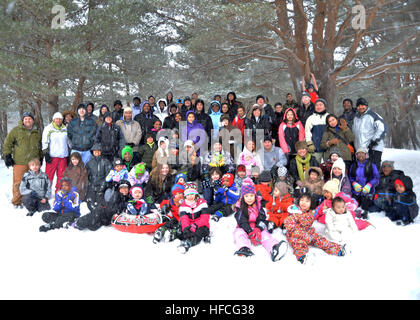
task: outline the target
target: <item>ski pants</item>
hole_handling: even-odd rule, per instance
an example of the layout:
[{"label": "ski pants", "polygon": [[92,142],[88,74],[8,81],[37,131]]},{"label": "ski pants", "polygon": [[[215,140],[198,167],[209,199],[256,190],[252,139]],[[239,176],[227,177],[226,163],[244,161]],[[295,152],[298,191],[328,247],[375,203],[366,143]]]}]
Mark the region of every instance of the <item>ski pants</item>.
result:
[{"label": "ski pants", "polygon": [[[236,228],[233,234],[234,240],[234,242],[238,250],[244,247],[251,249],[251,242],[250,242],[248,234],[243,229],[238,227],[239,228]],[[267,230],[263,230],[261,233],[262,241],[262,245],[268,253],[270,253],[273,246],[277,244],[278,242]]]},{"label": "ski pants", "polygon": [[341,249],[340,245],[330,241],[316,233],[315,229],[311,228],[308,232],[293,233],[293,235],[286,234],[287,240],[292,247],[295,256],[298,260],[302,256],[307,254],[309,250],[309,245],[317,247],[325,251],[326,253],[334,255],[338,255],[338,253]]},{"label": "ski pants", "polygon": [[34,212],[41,211],[50,210],[51,208],[50,203],[49,205],[48,201],[45,203],[41,203],[39,198],[35,197],[30,194],[23,196],[22,201],[23,206],[30,212]]},{"label": "ski pants", "polygon": [[45,212],[42,216],[42,220],[45,222],[50,224],[52,229],[62,228],[65,222],[73,222],[78,216],[79,215],[73,212],[72,212],[64,214],[60,214],[54,211],[50,212]]},{"label": "ski pants", "polygon": [[63,158],[53,157],[50,163],[46,163],[45,172],[47,175],[50,181],[52,187],[54,177],[55,173],[57,176],[55,188],[56,193],[60,188],[60,182],[64,172],[67,167],[67,157]]}]

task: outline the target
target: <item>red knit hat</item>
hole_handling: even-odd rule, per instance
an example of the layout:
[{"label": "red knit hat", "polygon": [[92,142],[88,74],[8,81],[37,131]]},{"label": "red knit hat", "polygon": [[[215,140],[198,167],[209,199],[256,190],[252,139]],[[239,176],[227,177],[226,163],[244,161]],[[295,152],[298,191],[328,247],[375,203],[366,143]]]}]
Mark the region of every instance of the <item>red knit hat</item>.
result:
[{"label": "red knit hat", "polygon": [[241,171],[246,172],[246,168],[245,165],[238,165],[237,168],[237,170],[235,171],[240,172]]},{"label": "red knit hat", "polygon": [[228,173],[224,174],[222,177],[222,181],[226,179],[230,180],[229,181],[229,187],[232,186],[233,182],[234,184],[234,176],[232,174]]},{"label": "red knit hat", "polygon": [[396,185],[400,185],[404,187],[405,187],[405,186],[402,180],[398,179],[396,179],[394,183],[395,187]]}]

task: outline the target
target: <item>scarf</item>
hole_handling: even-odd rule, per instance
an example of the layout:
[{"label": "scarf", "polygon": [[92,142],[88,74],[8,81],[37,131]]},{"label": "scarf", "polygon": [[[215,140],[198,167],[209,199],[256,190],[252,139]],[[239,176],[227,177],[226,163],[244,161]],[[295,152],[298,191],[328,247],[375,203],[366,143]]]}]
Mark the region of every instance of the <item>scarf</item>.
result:
[{"label": "scarf", "polygon": [[298,155],[296,155],[296,161],[298,172],[299,177],[302,182],[304,181],[304,175],[306,170],[310,167],[310,163],[311,155],[309,154],[308,153],[304,160]]}]

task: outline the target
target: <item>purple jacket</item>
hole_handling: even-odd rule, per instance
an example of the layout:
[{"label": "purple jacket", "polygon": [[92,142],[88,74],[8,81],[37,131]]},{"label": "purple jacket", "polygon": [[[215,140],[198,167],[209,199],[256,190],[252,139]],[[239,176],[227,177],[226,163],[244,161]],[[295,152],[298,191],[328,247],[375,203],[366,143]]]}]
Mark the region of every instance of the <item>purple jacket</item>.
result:
[{"label": "purple jacket", "polygon": [[[196,151],[197,150],[203,146],[205,141],[206,141],[207,134],[204,128],[199,122],[195,121],[191,124],[187,122],[185,126],[182,126],[182,139],[184,143],[188,140],[192,140],[194,143]],[[197,152],[197,155],[199,155],[199,152]]]},{"label": "purple jacket", "polygon": [[[356,162],[353,162],[349,170],[349,175],[350,183],[356,182],[363,187],[369,182],[372,186],[370,193],[371,194],[375,193],[375,188],[379,183],[380,175],[378,170],[375,164],[367,160],[363,163],[360,163],[357,159]],[[365,169],[367,163],[371,163],[371,167]],[[360,194],[355,192],[353,188],[353,194]],[[365,174],[368,173],[368,176]]]}]

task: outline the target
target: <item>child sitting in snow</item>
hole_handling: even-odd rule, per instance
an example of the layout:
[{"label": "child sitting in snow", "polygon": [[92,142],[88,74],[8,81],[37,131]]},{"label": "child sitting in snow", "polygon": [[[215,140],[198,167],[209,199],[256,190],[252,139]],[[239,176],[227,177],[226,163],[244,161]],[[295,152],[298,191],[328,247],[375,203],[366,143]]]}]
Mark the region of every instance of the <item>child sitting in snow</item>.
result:
[{"label": "child sitting in snow", "polygon": [[227,173],[222,176],[222,186],[217,191],[215,196],[215,200],[213,205],[209,207],[209,212],[213,215],[212,220],[217,222],[223,217],[230,216],[233,212],[232,206],[236,203],[239,198],[240,193],[237,189],[235,184],[233,174]]},{"label": "child sitting in snow", "polygon": [[254,184],[250,178],[244,180],[242,187],[241,198],[236,205],[236,209],[235,218],[237,222],[237,227],[234,232],[234,242],[238,250],[234,254],[241,256],[251,256],[255,254],[251,251],[251,245],[262,245],[270,255],[272,261],[278,261],[284,256],[287,250],[287,243],[284,241],[278,242],[266,229],[266,216],[261,205],[261,197],[257,195]]},{"label": "child sitting in snow", "polygon": [[328,209],[332,208],[332,200],[337,197],[341,198],[345,201],[346,205],[346,210],[352,215],[359,230],[362,230],[368,227],[370,224],[368,221],[361,219],[356,218],[356,212],[359,210],[357,201],[349,195],[343,192],[339,191],[339,179],[333,179],[325,183],[323,187],[323,191],[324,199],[322,203],[315,209],[315,217],[318,222],[325,224],[326,214]]},{"label": "child sitting in snow", "polygon": [[216,193],[218,189],[222,186],[222,180],[221,182],[222,173],[220,169],[221,168],[215,167],[210,169],[209,174],[210,179],[208,180],[203,180],[202,183],[202,187],[203,197],[206,201],[208,205],[212,205],[214,202],[215,193]]},{"label": "child sitting in snow", "polygon": [[274,187],[273,194],[270,198],[266,206],[268,216],[267,231],[272,232],[276,227],[284,228],[284,220],[288,217],[289,213],[288,214],[287,210],[291,204],[292,205],[295,199],[289,194],[288,189],[288,185],[284,182],[277,182]]},{"label": "child sitting in snow", "polygon": [[263,171],[259,176],[258,181],[259,179],[259,183],[255,185],[255,189],[256,189],[258,195],[262,197],[261,203],[263,207],[266,207],[266,204],[270,201],[272,189],[271,186],[272,181],[270,172],[268,171]]},{"label": "child sitting in snow", "polygon": [[116,185],[122,180],[128,180],[129,176],[128,177],[128,172],[122,160],[118,158],[113,161],[113,167],[114,167],[108,174],[105,179],[107,183],[108,182],[112,182],[114,184],[112,185]]},{"label": "child sitting in snow", "polygon": [[125,213],[133,215],[139,215],[144,216],[148,215],[152,216],[159,216],[157,208],[154,203],[148,204],[143,198],[144,193],[142,187],[138,185],[135,185],[130,188],[130,194],[133,200],[129,200],[127,206]]},{"label": "child sitting in snow", "polygon": [[40,160],[36,158],[29,161],[28,165],[30,170],[24,174],[20,184],[20,192],[23,197],[22,202],[23,206],[28,210],[27,216],[33,216],[34,212],[48,210],[51,208],[47,200],[51,197],[51,185],[47,175],[40,170],[41,166]]},{"label": "child sitting in snow", "polygon": [[153,239],[153,243],[157,243],[161,241],[165,236],[166,231],[168,231],[168,241],[172,241],[179,237],[182,232],[181,227],[179,223],[180,218],[179,215],[179,206],[183,203],[184,199],[184,193],[185,189],[184,185],[179,184],[175,184],[170,191],[172,195],[170,199],[165,200],[164,199],[160,205],[162,215],[166,215],[170,220],[160,227],[155,231]]},{"label": "child sitting in snow", "polygon": [[180,205],[179,210],[180,221],[182,233],[180,236],[181,240],[181,244],[178,246],[178,250],[182,253],[186,253],[191,247],[197,245],[203,240],[206,242],[210,242],[210,227],[209,220],[210,216],[207,204],[205,200],[199,197],[199,194],[197,190],[197,186],[193,183],[188,183],[185,185],[184,198],[185,196],[184,202]]},{"label": "child sitting in snow", "polygon": [[332,241],[341,244],[349,241],[354,234],[358,231],[358,228],[351,213],[347,211],[345,201],[340,197],[335,197],[332,201],[332,207],[326,210],[325,217],[326,215],[325,222],[326,227],[325,232],[326,236]]},{"label": "child sitting in snow", "polygon": [[39,229],[40,232],[45,232],[53,229],[62,228],[66,223],[70,223],[80,216],[80,199],[75,187],[73,187],[70,179],[66,177],[63,177],[60,182],[60,190],[56,193],[53,208],[54,212],[46,212],[42,215],[42,219],[46,224],[42,225]]},{"label": "child sitting in snow", "polygon": [[307,261],[309,249],[309,245],[315,246],[320,248],[329,254],[340,256],[344,256],[346,253],[345,245],[341,246],[339,244],[329,241],[315,232],[315,230],[312,226],[315,219],[314,216],[313,210],[311,210],[312,202],[313,201],[311,195],[304,193],[298,199],[297,205],[293,205],[288,208],[289,216],[285,219],[284,226],[287,231],[286,236],[287,240],[292,247],[297,260],[304,265]]},{"label": "child sitting in snow", "polygon": [[131,185],[139,185],[143,187],[145,187],[148,181],[149,177],[149,173],[146,169],[146,164],[143,162],[139,162],[141,163],[136,164],[131,170],[128,175],[128,181],[129,181]]},{"label": "child sitting in snow", "polygon": [[302,184],[300,192],[303,193],[308,193],[312,196],[313,200],[312,204],[316,206],[317,205],[322,201],[322,188],[324,184],[322,177],[322,172],[320,168],[318,167],[312,167],[307,171],[305,173],[305,179],[303,183]]},{"label": "child sitting in snow", "polygon": [[403,175],[400,179],[396,179],[394,183],[396,192],[393,197],[393,208],[385,214],[393,221],[397,221],[397,225],[407,225],[413,222],[417,216],[419,211],[419,207],[417,203],[416,196],[412,189],[413,185],[412,179],[408,176]]}]

